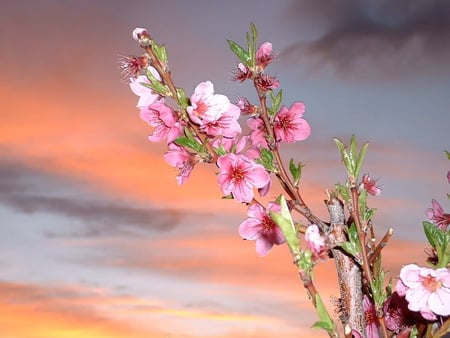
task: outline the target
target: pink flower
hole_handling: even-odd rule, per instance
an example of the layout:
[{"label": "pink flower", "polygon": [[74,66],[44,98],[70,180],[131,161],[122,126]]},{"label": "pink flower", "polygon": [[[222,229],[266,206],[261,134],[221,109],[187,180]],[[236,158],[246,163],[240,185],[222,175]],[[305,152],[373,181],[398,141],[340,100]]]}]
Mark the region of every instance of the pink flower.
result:
[{"label": "pink flower", "polygon": [[269,64],[273,61],[275,57],[273,53],[272,52],[272,44],[269,42],[263,42],[259,47],[256,53],[256,60],[258,67],[262,69],[266,68],[268,64]]},{"label": "pink flower", "polygon": [[190,153],[183,148],[179,146],[172,142],[169,146],[169,150],[164,154],[164,158],[168,164],[174,167],[179,169],[179,173],[177,176],[177,183],[180,185],[184,184],[188,178],[198,160],[195,155]]},{"label": "pink flower", "polygon": [[255,147],[260,148],[264,148],[269,149],[268,144],[266,138],[266,129],[263,120],[260,118],[249,118],[247,121],[247,125],[251,128],[250,139],[250,141]]},{"label": "pink flower", "polygon": [[324,237],[322,236],[321,235],[318,227],[316,224],[312,224],[307,227],[307,228],[305,232],[305,238],[306,242],[314,257],[321,257],[327,250]]},{"label": "pink flower", "polygon": [[214,89],[213,85],[210,81],[206,81],[197,85],[190,99],[191,105],[187,109],[189,116],[194,123],[201,125],[207,124],[209,122],[215,122],[221,118],[223,114],[230,109],[230,101],[226,96],[219,94],[214,94]]},{"label": "pink flower", "polygon": [[432,199],[432,208],[428,208],[426,211],[426,215],[428,219],[438,226],[440,229],[445,231],[450,223],[450,214],[445,214],[440,204],[434,199]]},{"label": "pink flower", "polygon": [[226,195],[232,194],[234,198],[239,202],[243,202],[247,203],[251,202],[254,196],[253,188],[262,188],[270,182],[270,176],[269,174],[262,165],[256,163],[245,155],[229,153],[218,158],[217,164],[220,169],[218,176],[218,181],[223,194]]},{"label": "pink flower", "polygon": [[410,264],[403,267],[400,272],[400,283],[397,283],[397,291],[400,296],[404,295],[408,303],[408,308],[412,311],[419,311],[424,318],[428,320],[436,320],[438,316],[449,316],[450,314],[450,284],[450,269],[446,268],[442,268],[434,270],[420,267],[414,264]]},{"label": "pink flower", "polygon": [[138,56],[140,57],[133,56],[129,56],[119,55],[118,63],[121,70],[122,75],[122,79],[127,82],[131,79],[135,79],[139,74],[142,70],[148,66],[148,59],[144,56]]},{"label": "pink flower", "polygon": [[[130,83],[129,85],[132,91],[135,95],[139,96],[139,99],[137,105],[138,108],[142,108],[147,106],[155,102],[160,98],[159,94],[155,93],[149,88],[141,84],[143,83],[150,84],[150,82],[145,75],[141,75],[134,79],[132,78],[130,79]],[[152,67],[148,67],[148,68],[156,78],[160,80],[160,76],[156,70]]]},{"label": "pink flower", "polygon": [[253,75],[253,74],[249,68],[242,63],[239,63],[237,66],[237,70],[234,75],[233,77],[233,81],[234,80],[242,82],[246,80],[251,78]]},{"label": "pink flower", "polygon": [[376,196],[380,194],[381,193],[381,189],[377,186],[376,185],[377,180],[375,180],[370,176],[368,174],[364,174],[362,178],[362,184],[364,188],[367,192],[373,196]]},{"label": "pink flower", "polygon": [[408,303],[404,297],[399,295],[398,292],[393,292],[386,300],[383,306],[383,310],[385,321],[386,327],[390,330],[398,334],[403,334],[407,337],[410,336],[405,334],[408,333],[413,325],[424,321],[417,312],[413,312],[408,309]]},{"label": "pink flower", "polygon": [[256,77],[254,81],[255,84],[258,90],[264,92],[275,89],[279,87],[279,81],[274,77],[270,76],[267,74],[259,73]]},{"label": "pink flower", "polygon": [[247,98],[239,98],[237,104],[241,110],[241,113],[247,115],[253,116],[257,116],[259,114],[259,110],[258,106],[252,105]]},{"label": "pink flower", "polygon": [[238,119],[240,115],[240,108],[235,105],[230,103],[228,109],[215,121],[206,121],[200,126],[200,130],[210,136],[223,136],[228,138],[232,138],[236,136],[241,133],[241,128]]},{"label": "pink flower", "polygon": [[379,338],[379,336],[377,324],[378,322],[375,307],[373,303],[367,295],[363,295],[363,308],[365,316],[366,328],[366,337],[369,338]]},{"label": "pink flower", "polygon": [[292,142],[304,140],[309,137],[311,130],[309,125],[307,121],[302,118],[305,111],[305,106],[303,102],[294,102],[288,110],[286,106],[283,106],[277,114],[275,118],[274,130],[277,141]]},{"label": "pink flower", "polygon": [[259,256],[265,256],[270,250],[274,244],[280,245],[284,243],[285,241],[284,235],[276,223],[272,220],[267,211],[280,212],[280,204],[270,202],[267,207],[267,210],[258,204],[253,204],[249,207],[247,212],[248,218],[241,223],[239,227],[239,233],[241,237],[247,240],[256,240],[256,250]]},{"label": "pink flower", "polygon": [[171,108],[161,102],[156,102],[140,110],[140,117],[150,125],[154,127],[153,135],[149,136],[149,140],[153,142],[159,142],[166,138],[167,138],[167,143],[171,143],[182,134],[182,127],[175,114]]}]

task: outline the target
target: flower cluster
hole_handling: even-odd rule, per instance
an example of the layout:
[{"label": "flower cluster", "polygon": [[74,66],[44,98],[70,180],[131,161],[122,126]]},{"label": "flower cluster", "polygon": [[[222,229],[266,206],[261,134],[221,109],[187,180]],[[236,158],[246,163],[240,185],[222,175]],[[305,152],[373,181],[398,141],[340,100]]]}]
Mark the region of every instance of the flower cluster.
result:
[{"label": "flower cluster", "polygon": [[[287,243],[303,283],[321,320],[313,325],[325,329],[331,337],[339,336],[336,326],[322,303],[314,283],[312,269],[322,260],[335,258],[341,294],[337,307],[347,337],[408,337],[420,332],[430,332],[450,326],[450,217],[436,200],[432,199],[432,207],[426,210],[427,221],[423,223],[425,233],[430,245],[428,262],[432,264],[431,268],[410,264],[403,267],[394,291],[384,285],[386,274],[378,265],[381,259],[381,251],[393,233],[389,230],[378,244],[373,227],[374,210],[368,207],[367,196],[378,196],[382,191],[375,178],[367,174],[359,175],[367,148],[367,143],[358,151],[355,138],[351,138],[349,146],[335,139],[348,175],[346,184],[336,184],[335,189],[327,192],[326,203],[331,221],[323,221],[310,210],[301,193],[300,184],[303,165],[291,159],[287,169],[279,150],[281,144],[306,140],[312,131],[304,117],[306,105],[301,101],[282,106],[282,93],[279,80],[266,72],[268,66],[277,58],[269,41],[258,45],[256,28],[252,25],[245,48],[232,41],[227,42],[238,60],[233,79],[240,82],[250,81],[256,90],[259,102],[251,103],[249,99],[242,97],[234,104],[226,95],[216,93],[212,81],[200,82],[189,96],[174,84],[169,68],[166,47],[156,43],[145,28],[136,28],[131,35],[146,52],[139,56],[121,56],[119,60],[122,75],[129,83],[131,91],[139,98],[136,105],[140,112],[140,116],[153,130],[148,139],[152,142],[164,142],[168,146],[163,158],[167,163],[178,170],[177,181],[180,185],[186,182],[197,164],[206,163],[215,165],[217,172],[217,183],[224,197],[248,206],[246,219],[239,224],[238,233],[244,240],[255,240],[257,255],[266,256],[273,246]],[[264,201],[275,178],[285,193],[274,200]],[[293,219],[293,213],[299,213],[308,223]],[[245,119],[246,128],[241,127],[241,119]],[[450,170],[446,178],[450,184]]]},{"label": "flower cluster", "polygon": [[[147,30],[138,27],[133,33],[133,38],[151,52],[138,57],[124,57],[120,60],[122,72],[128,76],[132,92],[139,97],[137,106],[140,110],[140,117],[153,128],[153,132],[149,137],[149,141],[156,142],[166,141],[168,149],[163,157],[169,165],[178,169],[177,182],[181,184],[185,183],[197,163],[204,162],[215,162],[218,169],[218,183],[224,196],[228,196],[239,202],[249,204],[249,219],[243,222],[239,232],[244,239],[256,240],[257,253],[262,256],[266,254],[274,244],[284,244],[284,238],[278,227],[264,211],[264,207],[255,201],[255,188],[262,198],[270,188],[272,174],[277,174],[279,167],[262,159],[263,153],[278,147],[280,142],[294,142],[304,140],[310,135],[311,130],[308,122],[304,119],[305,105],[301,102],[294,102],[289,109],[274,101],[271,110],[251,104],[248,99],[242,98],[234,105],[227,96],[215,93],[213,82],[205,81],[198,84],[189,98],[180,96],[180,91],[170,92],[170,88],[174,88],[170,74],[166,70],[167,60],[159,60],[158,45],[152,41]],[[254,62],[238,63],[235,77],[237,81],[253,80],[258,91],[262,93],[270,93],[279,86],[279,81],[265,73],[265,69],[275,58],[271,42],[264,42],[256,49]],[[239,119],[245,113],[248,117],[249,135],[243,135]],[[175,104],[167,104],[169,98],[175,99]],[[267,210],[273,210],[273,204],[269,204]],[[154,52],[155,58],[147,57]],[[259,219],[258,227],[254,222]],[[248,224],[254,224],[250,230]]]}]

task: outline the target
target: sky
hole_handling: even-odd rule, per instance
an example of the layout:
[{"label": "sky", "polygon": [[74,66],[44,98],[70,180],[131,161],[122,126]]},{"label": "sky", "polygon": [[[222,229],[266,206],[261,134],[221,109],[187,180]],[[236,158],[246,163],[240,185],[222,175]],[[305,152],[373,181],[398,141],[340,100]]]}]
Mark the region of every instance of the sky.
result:
[{"label": "sky", "polygon": [[[394,227],[394,238],[385,250],[384,260],[394,279],[402,265],[413,262],[423,265],[425,243],[421,225],[433,197],[448,209],[446,173],[450,168],[443,151],[450,148],[450,5],[448,1],[322,0],[237,1],[178,0],[100,1],[3,0],[0,15],[0,114],[0,338],[275,337],[324,337],[325,333],[310,328],[316,317],[295,272],[286,246],[275,247],[264,259],[257,256],[253,242],[241,240],[236,230],[246,215],[246,206],[221,198],[213,167],[197,167],[185,185],[178,186],[175,179],[177,172],[163,161],[164,145],[150,143],[146,138],[153,130],[138,117],[137,98],[121,80],[117,56],[142,53],[130,34],[135,27],[146,27],[156,41],[166,44],[174,83],[190,94],[199,82],[212,80],[216,92],[227,95],[234,102],[238,96],[256,100],[250,86],[230,80],[237,62],[227,45],[227,38],[243,44],[251,22],[257,26],[261,42],[271,41],[278,56],[268,71],[279,79],[286,107],[299,100],[306,103],[305,119],[311,124],[312,134],[305,142],[283,146],[282,155],[304,162],[302,191],[306,201],[317,215],[327,218],[323,203],[326,189],[346,179],[333,138],[347,140],[355,133],[360,143],[369,142],[369,149],[363,171],[379,179],[383,194],[369,201],[376,209],[375,230],[380,238],[389,227]],[[316,279],[323,299],[328,303],[337,296],[332,261],[319,264]]]}]

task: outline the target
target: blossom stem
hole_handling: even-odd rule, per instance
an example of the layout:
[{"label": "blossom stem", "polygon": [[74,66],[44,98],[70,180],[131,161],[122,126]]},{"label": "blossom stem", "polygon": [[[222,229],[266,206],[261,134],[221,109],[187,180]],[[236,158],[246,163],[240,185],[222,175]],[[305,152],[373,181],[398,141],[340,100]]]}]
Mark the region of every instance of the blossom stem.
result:
[{"label": "blossom stem", "polygon": [[[374,287],[373,282],[372,272],[371,272],[368,254],[366,248],[366,238],[365,234],[362,229],[362,224],[360,219],[359,200],[359,195],[358,188],[352,185],[351,189],[352,207],[350,213],[355,223],[360,244],[361,251],[362,257],[362,267],[365,277],[368,282],[372,291]],[[383,320],[379,320],[380,327],[384,337],[388,337],[387,329],[384,320]],[[383,317],[382,311],[377,305],[376,307],[377,315],[379,319]],[[379,246],[384,242],[382,241]]]},{"label": "blossom stem", "polygon": [[387,244],[391,237],[393,233],[393,228],[389,228],[380,242],[371,254],[369,258],[369,264],[372,264],[376,259],[381,252],[381,251]]},{"label": "blossom stem", "polygon": [[359,195],[358,190],[355,186],[351,188],[352,203],[352,207],[350,213],[355,223],[360,244],[361,247],[363,271],[368,282],[372,285],[372,276],[371,272],[366,248],[366,238],[364,233],[362,229],[362,226],[359,215],[360,215],[358,199]]},{"label": "blossom stem", "polygon": [[261,111],[261,117],[264,123],[265,128],[268,135],[268,139],[273,141],[268,143],[270,149],[274,155],[279,171],[277,177],[284,190],[294,202],[293,208],[306,218],[310,222],[319,226],[323,233],[327,227],[326,223],[313,214],[302,198],[299,189],[295,187],[288,175],[284,166],[275,140],[275,136],[269,116],[267,112],[267,105],[265,92],[259,89],[255,84],[256,89],[260,103]]}]

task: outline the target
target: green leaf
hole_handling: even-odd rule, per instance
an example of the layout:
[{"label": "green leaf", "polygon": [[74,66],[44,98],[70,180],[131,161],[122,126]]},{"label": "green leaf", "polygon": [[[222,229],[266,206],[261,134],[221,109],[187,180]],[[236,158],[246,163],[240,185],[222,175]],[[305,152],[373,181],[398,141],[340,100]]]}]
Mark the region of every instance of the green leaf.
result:
[{"label": "green leaf", "polygon": [[273,92],[274,91],[270,91],[271,103],[272,103],[270,111],[271,115],[273,115],[279,111],[281,103],[282,103],[282,92],[281,88],[275,96]]},{"label": "green leaf", "polygon": [[263,148],[261,150],[261,158],[256,160],[256,162],[264,166],[266,170],[270,171],[271,172],[277,172],[277,168],[274,166],[273,161],[273,155],[271,151],[267,149]]},{"label": "green leaf", "polygon": [[339,246],[345,251],[351,255],[357,258],[361,249],[358,235],[356,225],[354,221],[348,229],[348,233],[349,241],[339,243]]},{"label": "green leaf", "polygon": [[417,327],[414,325],[411,330],[409,336],[409,338],[417,338],[419,333]]},{"label": "green leaf", "polygon": [[296,257],[300,254],[300,243],[294,223],[286,201],[282,194],[278,199],[281,206],[281,214],[271,211],[269,213],[270,216],[274,221],[280,228],[285,238],[289,248],[293,256]]},{"label": "green leaf", "polygon": [[442,246],[444,239],[444,235],[442,231],[434,224],[424,220],[423,224],[424,232],[427,239],[429,243],[433,248],[437,249],[437,246]]},{"label": "green leaf", "polygon": [[256,27],[252,22],[250,25],[253,41],[255,41],[256,43],[258,36],[258,35]]},{"label": "green leaf", "polygon": [[345,186],[339,183],[338,182],[335,186],[335,189],[336,191],[342,198],[346,203],[350,203],[351,197],[349,189],[347,183]]},{"label": "green leaf", "polygon": [[369,143],[365,143],[361,149],[357,158],[356,163],[354,174],[356,180],[359,176],[360,172],[365,156],[368,148]]},{"label": "green leaf", "polygon": [[256,59],[257,41],[258,35],[256,27],[252,22],[250,25],[251,33],[247,35],[247,42],[248,52],[250,59],[248,66],[253,69],[255,67],[256,63]]},{"label": "green leaf", "polygon": [[202,146],[197,142],[194,140],[190,139],[187,137],[181,136],[174,141],[177,145],[190,148],[191,149],[197,152],[201,152],[201,150]]},{"label": "green leaf", "polygon": [[444,152],[446,155],[448,160],[450,160],[450,152],[446,150]]},{"label": "green leaf", "polygon": [[181,88],[177,88],[177,97],[178,105],[184,110],[188,107],[189,103],[189,99],[187,97],[185,91]]},{"label": "green leaf", "polygon": [[300,163],[296,166],[293,159],[291,158],[289,165],[289,169],[291,174],[293,178],[293,182],[294,186],[298,186],[301,176],[302,172],[302,168],[305,166]]},{"label": "green leaf", "polygon": [[238,59],[246,65],[249,66],[250,58],[249,53],[237,43],[231,40],[227,40],[228,43],[230,48],[234,54],[238,57]]},{"label": "green leaf", "polygon": [[227,154],[227,152],[225,148],[224,148],[222,144],[220,144],[218,148],[214,148],[218,156],[222,156],[226,154]]},{"label": "green leaf", "polygon": [[273,155],[271,151],[267,149],[263,148],[261,150],[261,156],[262,160],[266,163],[268,163],[272,164],[273,162]]},{"label": "green leaf", "polygon": [[357,157],[357,144],[355,135],[354,134],[351,136],[350,143],[350,148],[349,155],[351,158],[354,169],[355,168]]},{"label": "green leaf", "polygon": [[318,313],[319,321],[315,322],[312,326],[314,328],[321,328],[325,330],[330,333],[334,332],[335,326],[335,325],[321,299],[320,295],[317,293],[315,297],[315,301],[317,313]]},{"label": "green leaf", "polygon": [[430,244],[436,251],[438,259],[438,263],[436,265],[438,268],[447,266],[450,261],[450,231],[445,231],[440,229],[434,224],[424,220],[423,225],[424,231],[428,241]]},{"label": "green leaf", "polygon": [[162,62],[163,64],[167,64],[167,54],[166,47],[163,45],[159,45],[153,40],[152,39],[151,44],[152,48],[158,60]]},{"label": "green leaf", "polygon": [[346,241],[348,242],[343,242],[338,245],[340,247],[346,252],[352,256],[355,257],[358,255],[358,248],[354,245],[356,244]]},{"label": "green leaf", "polygon": [[387,297],[384,286],[385,281],[386,277],[386,273],[384,270],[380,270],[376,276],[375,275],[371,284],[371,289],[373,297],[374,302],[380,307],[383,305]]},{"label": "green leaf", "polygon": [[142,83],[140,84],[144,86],[152,89],[154,92],[159,94],[163,96],[167,96],[169,91],[167,87],[161,81],[156,78],[150,70],[147,70],[146,75],[150,82],[150,84],[146,83]]},{"label": "green leaf", "polygon": [[354,178],[354,162],[349,154],[348,150],[347,152],[347,147],[343,142],[336,138],[334,138],[334,140],[340,152],[341,158],[343,162],[349,176],[353,176]]}]

